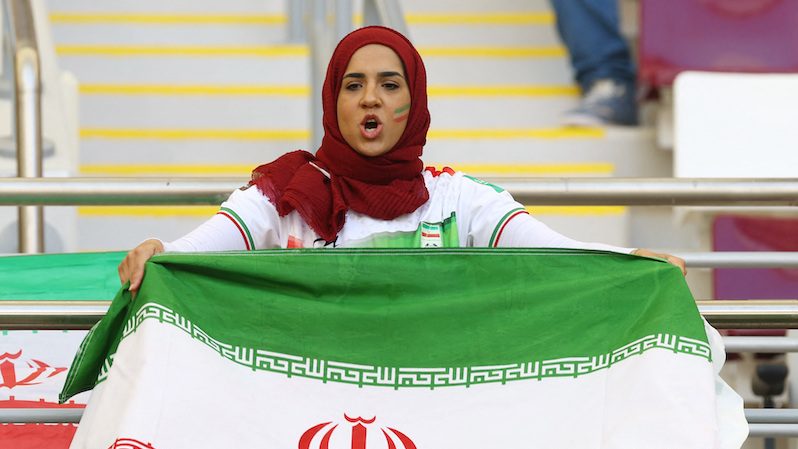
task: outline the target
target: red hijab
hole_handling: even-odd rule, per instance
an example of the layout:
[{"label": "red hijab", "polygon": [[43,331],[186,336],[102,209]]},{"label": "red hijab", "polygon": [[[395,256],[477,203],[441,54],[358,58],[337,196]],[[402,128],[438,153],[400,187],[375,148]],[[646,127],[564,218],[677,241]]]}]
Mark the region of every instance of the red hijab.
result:
[{"label": "red hijab", "polygon": [[[316,155],[300,150],[289,153],[254,170],[249,185],[256,184],[275,206],[281,217],[295,210],[316,233],[327,241],[334,241],[344,224],[346,212],[350,209],[377,219],[389,220],[414,211],[428,200],[429,196],[423,180],[421,156],[430,122],[427,100],[425,68],[420,56],[407,38],[392,29],[376,26],[370,26],[353,31],[341,40],[331,57],[322,91],[324,137]],[[360,48],[370,44],[379,44],[391,48],[403,63],[411,97],[411,106],[405,130],[393,149],[383,155],[375,157],[362,156],[349,146],[338,129],[337,101],[345,70],[353,54]],[[322,171],[329,173],[329,179]]]}]

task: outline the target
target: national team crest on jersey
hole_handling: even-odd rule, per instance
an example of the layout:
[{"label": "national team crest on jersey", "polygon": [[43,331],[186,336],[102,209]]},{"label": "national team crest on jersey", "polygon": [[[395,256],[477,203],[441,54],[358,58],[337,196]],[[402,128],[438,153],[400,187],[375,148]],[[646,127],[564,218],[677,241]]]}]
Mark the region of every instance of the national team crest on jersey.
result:
[{"label": "national team crest on jersey", "polygon": [[425,248],[430,247],[442,247],[442,227],[441,223],[432,223],[422,222],[420,226],[421,235],[420,238],[420,246]]}]

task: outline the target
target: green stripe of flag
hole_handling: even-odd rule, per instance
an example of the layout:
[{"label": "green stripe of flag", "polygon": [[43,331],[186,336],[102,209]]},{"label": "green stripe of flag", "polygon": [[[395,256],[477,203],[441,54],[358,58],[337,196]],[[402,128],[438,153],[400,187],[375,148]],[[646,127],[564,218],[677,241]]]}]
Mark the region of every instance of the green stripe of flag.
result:
[{"label": "green stripe of flag", "polygon": [[154,303],[199,328],[208,336],[229,346],[317,360],[395,368],[480,367],[612,354],[616,350],[651,336],[666,335],[680,341],[707,343],[702,321],[680,271],[668,263],[634,256],[581,250],[489,249],[440,249],[432,250],[274,250],[212,254],[159,254],[148,263],[145,281],[134,303],[124,291],[114,301],[126,308],[103,321],[118,323],[95,336],[82,355],[87,362],[73,366],[77,373],[65,396],[93,386],[108,356],[114,353],[127,321],[134,319],[144,305]]}]

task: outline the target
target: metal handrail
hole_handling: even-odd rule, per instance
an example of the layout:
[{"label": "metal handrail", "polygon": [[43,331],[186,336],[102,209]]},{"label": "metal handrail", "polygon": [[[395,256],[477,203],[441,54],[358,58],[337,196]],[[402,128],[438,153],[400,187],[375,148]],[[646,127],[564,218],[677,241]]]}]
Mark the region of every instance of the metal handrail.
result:
[{"label": "metal handrail", "polygon": [[[40,61],[31,2],[27,0],[3,0],[4,15],[11,30],[13,71],[16,85],[14,103],[15,138],[17,147],[17,175],[21,178],[40,178],[42,174],[41,78],[40,73]],[[18,208],[18,247],[20,253],[38,253],[43,251],[43,242],[44,228],[43,211],[41,207],[24,205]]]},{"label": "metal handrail", "polygon": [[689,268],[798,268],[798,252],[755,252],[751,251],[741,252],[724,251],[718,252],[687,252],[683,253],[676,251],[674,254],[685,260],[686,264]]},{"label": "metal handrail", "polygon": [[110,305],[111,301],[79,300],[0,300],[0,329],[5,330],[87,330],[102,319]]},{"label": "metal handrail", "polygon": [[787,337],[771,336],[723,336],[723,342],[727,353],[772,353],[776,354],[798,352],[798,338],[786,336]]},{"label": "metal handrail", "polygon": [[798,300],[761,300],[720,300],[696,301],[700,314],[714,327],[720,329],[791,329],[798,328]]},{"label": "metal handrail", "polygon": [[[798,436],[798,409],[759,409],[745,408],[744,413],[749,425],[749,436]],[[0,408],[0,423],[79,423],[85,409],[76,407],[74,408]]]},{"label": "metal handrail", "polygon": [[792,423],[749,423],[749,437],[798,437],[798,424]]},{"label": "metal handrail", "polygon": [[[74,300],[70,301],[48,300],[2,300],[0,304],[0,330],[86,330],[102,318],[110,305],[110,301],[88,301]],[[696,301],[699,311],[710,324],[717,328],[751,328],[798,329],[798,300],[702,300]]]},{"label": "metal handrail", "polygon": [[[486,177],[484,181],[497,183],[513,195],[516,200],[525,204],[596,205],[762,205],[798,206],[798,179],[651,179],[629,178],[500,178]],[[161,178],[76,178],[39,179],[9,178],[0,181],[0,205],[134,205],[177,204],[218,204],[234,190],[246,184],[246,178],[175,177]]]}]

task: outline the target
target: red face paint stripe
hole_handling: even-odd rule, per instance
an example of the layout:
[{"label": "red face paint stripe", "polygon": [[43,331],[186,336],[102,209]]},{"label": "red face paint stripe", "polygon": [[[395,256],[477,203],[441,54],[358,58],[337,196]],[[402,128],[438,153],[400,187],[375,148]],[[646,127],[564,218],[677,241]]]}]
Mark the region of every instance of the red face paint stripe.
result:
[{"label": "red face paint stripe", "polygon": [[514,218],[519,215],[523,214],[527,214],[529,213],[524,210],[520,210],[522,211],[518,211],[505,220],[498,232],[494,242],[492,246],[497,247],[504,229],[505,229],[506,225]]},{"label": "red face paint stripe", "polygon": [[216,213],[226,217],[234,224],[239,231],[245,244],[247,250],[251,250],[250,244],[244,231],[237,221],[231,216],[227,213],[222,211],[220,211]]}]

